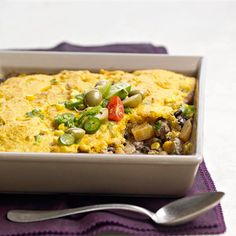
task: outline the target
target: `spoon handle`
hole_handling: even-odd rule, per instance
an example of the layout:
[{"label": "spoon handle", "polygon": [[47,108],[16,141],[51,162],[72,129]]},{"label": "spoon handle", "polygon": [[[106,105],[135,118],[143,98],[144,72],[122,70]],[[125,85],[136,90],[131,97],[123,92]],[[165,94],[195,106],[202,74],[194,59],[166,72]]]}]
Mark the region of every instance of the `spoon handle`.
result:
[{"label": "spoon handle", "polygon": [[125,210],[140,213],[149,216],[151,219],[153,216],[155,214],[146,209],[138,206],[127,204],[100,204],[98,205],[93,205],[82,207],[66,209],[58,210],[10,210],[7,214],[7,218],[12,221],[15,222],[20,222],[24,223],[41,221],[58,218],[71,215],[89,212],[105,210]]}]

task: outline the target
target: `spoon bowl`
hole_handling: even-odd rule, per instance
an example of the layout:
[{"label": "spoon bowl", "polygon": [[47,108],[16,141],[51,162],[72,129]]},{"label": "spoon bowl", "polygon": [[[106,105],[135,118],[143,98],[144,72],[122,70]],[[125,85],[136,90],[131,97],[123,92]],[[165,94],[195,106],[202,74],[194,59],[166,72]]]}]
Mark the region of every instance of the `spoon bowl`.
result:
[{"label": "spoon bowl", "polygon": [[216,206],[220,201],[224,194],[223,192],[207,192],[209,193],[204,193],[195,195],[193,196],[182,198],[178,200],[172,202],[159,209],[155,214],[156,220],[155,222],[159,224],[166,225],[177,225],[185,223],[190,221],[194,219]]},{"label": "spoon bowl", "polygon": [[95,211],[108,210],[124,210],[131,211],[146,215],[152,219],[155,223],[163,225],[177,225],[182,224],[188,222],[192,220],[216,206],[220,201],[224,194],[223,192],[209,192],[207,193],[203,193],[188,197],[185,197],[172,202],[159,209],[156,213],[150,211],[144,208],[138,206],[127,204],[104,204],[94,205],[76,208],[57,210],[45,210],[41,211],[35,210],[10,210],[7,214],[7,218],[11,221],[24,223],[41,221],[53,219],[71,215],[89,212]]}]

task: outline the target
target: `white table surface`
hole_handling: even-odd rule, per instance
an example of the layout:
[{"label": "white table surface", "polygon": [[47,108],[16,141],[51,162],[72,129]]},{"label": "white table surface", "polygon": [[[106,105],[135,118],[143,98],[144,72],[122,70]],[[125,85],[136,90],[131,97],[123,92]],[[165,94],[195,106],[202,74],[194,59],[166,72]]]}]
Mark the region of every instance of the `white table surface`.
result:
[{"label": "white table surface", "polygon": [[75,1],[40,0],[17,1],[1,0],[0,5],[0,49],[17,48],[51,47],[62,41],[68,41],[72,43],[86,45],[120,42],[148,42],[158,45],[167,45],[170,54],[185,55],[202,55],[207,57],[205,120],[204,153],[206,164],[216,184],[218,190],[226,192],[226,196],[222,202],[227,228],[225,235],[231,236],[236,235],[236,143],[236,107],[234,103],[236,99],[236,2],[217,2],[171,1],[162,2],[152,1],[132,1],[128,2],[120,1],[109,1],[105,2],[97,1],[89,1],[85,2]]}]

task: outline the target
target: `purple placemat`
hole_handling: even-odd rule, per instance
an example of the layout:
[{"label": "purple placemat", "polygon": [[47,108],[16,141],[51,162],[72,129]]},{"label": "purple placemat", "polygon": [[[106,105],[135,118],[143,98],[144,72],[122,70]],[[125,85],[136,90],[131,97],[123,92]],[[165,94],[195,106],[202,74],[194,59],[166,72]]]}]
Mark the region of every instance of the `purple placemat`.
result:
[{"label": "purple placemat", "polygon": [[[151,44],[139,44],[141,43],[134,44],[111,44],[99,46],[82,46],[70,44],[70,43],[63,42],[52,48],[42,49],[32,49],[30,50],[39,51],[58,51],[79,52],[103,52],[124,53],[149,53],[166,54],[168,53],[166,48],[162,46],[155,46]],[[31,49],[26,49],[29,50]]]},{"label": "purple placemat", "polygon": [[[192,222],[181,226],[173,227],[167,227],[156,225],[150,220],[142,217],[136,214],[124,214],[112,212],[96,212],[65,218],[52,220],[43,222],[23,224],[10,222],[6,218],[7,211],[11,209],[58,209],[81,206],[100,203],[127,203],[134,204],[145,207],[153,211],[155,211],[164,205],[174,200],[173,199],[153,198],[141,198],[93,196],[87,196],[65,195],[66,194],[44,196],[34,195],[20,195],[0,194],[0,236],[41,235],[96,235],[103,232],[118,232],[132,235],[147,236],[184,235],[188,234],[192,235],[201,234],[219,234],[225,232],[226,229],[220,204],[216,207]],[[65,51],[121,52],[144,53],[168,53],[164,47],[156,47],[150,44],[119,44],[96,47],[84,47],[72,45],[67,43],[63,43],[51,49],[46,50]],[[216,191],[214,184],[204,162],[200,166],[192,188],[187,195],[203,192]]]}]

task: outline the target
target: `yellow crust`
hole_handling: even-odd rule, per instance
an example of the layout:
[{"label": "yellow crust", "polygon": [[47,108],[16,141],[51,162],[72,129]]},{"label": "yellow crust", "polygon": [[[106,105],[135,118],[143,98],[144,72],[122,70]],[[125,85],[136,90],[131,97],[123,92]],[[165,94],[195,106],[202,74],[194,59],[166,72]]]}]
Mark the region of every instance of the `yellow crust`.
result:
[{"label": "yellow crust", "polygon": [[[127,122],[138,124],[157,119],[162,116],[174,124],[175,120],[173,113],[188,97],[194,90],[196,79],[169,71],[159,70],[145,70],[129,73],[122,71],[111,71],[101,70],[100,73],[92,73],[88,71],[62,71],[61,73],[54,75],[37,74],[33,75],[23,75],[10,78],[0,85],[0,151],[35,152],[77,152],[78,149],[82,152],[102,153],[106,151],[108,144],[114,144],[118,150],[123,148],[123,144],[124,140],[123,136]],[[75,144],[68,147],[60,146],[57,142],[58,134],[53,126],[54,117],[58,114],[66,112],[71,112],[78,116],[78,114],[74,111],[67,110],[61,103],[71,98],[71,94],[77,91],[79,93],[87,91],[93,88],[100,79],[115,82],[127,82],[131,84],[133,89],[145,90],[145,98],[140,106],[133,109],[132,114],[127,115],[119,122],[115,122],[102,124],[98,132],[91,135],[86,134],[79,144]],[[26,117],[25,113],[31,111],[36,108],[40,109],[45,119],[40,119],[40,117]],[[39,142],[35,142],[34,135],[42,134],[42,140]]]}]

